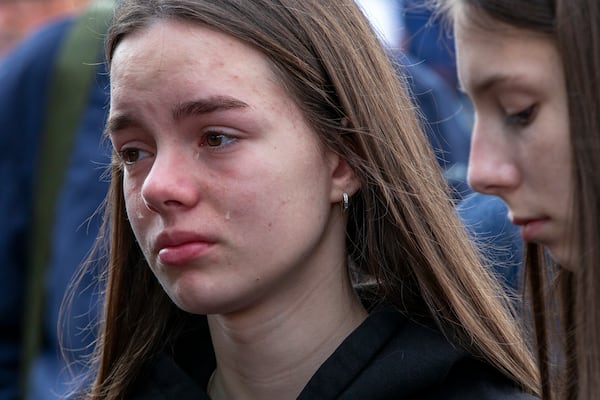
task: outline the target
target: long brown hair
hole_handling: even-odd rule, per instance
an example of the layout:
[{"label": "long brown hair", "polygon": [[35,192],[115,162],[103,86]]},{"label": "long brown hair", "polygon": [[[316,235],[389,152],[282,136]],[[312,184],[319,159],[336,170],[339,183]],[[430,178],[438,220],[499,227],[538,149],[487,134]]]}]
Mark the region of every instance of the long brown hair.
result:
[{"label": "long brown hair", "polygon": [[578,264],[567,270],[549,260],[547,252],[536,244],[528,244],[525,266],[531,291],[530,296],[535,324],[539,364],[545,399],[592,399],[598,397],[600,378],[600,247],[600,180],[597,173],[600,169],[598,154],[600,147],[600,80],[596,77],[600,67],[600,3],[596,0],[537,0],[531,1],[509,0],[437,0],[438,11],[451,18],[459,3],[461,12],[484,27],[488,18],[513,26],[545,34],[555,42],[561,54],[567,90],[570,124],[571,152],[573,161],[573,192],[565,195],[571,195],[571,227],[572,255]]},{"label": "long brown hair", "polygon": [[[412,105],[390,61],[354,0],[219,0],[125,0],[120,3],[108,35],[106,52],[109,66],[114,52],[122,39],[160,19],[180,19],[219,30],[259,49],[271,63],[275,74],[294,100],[324,144],[347,160],[361,182],[361,189],[353,198],[347,231],[347,252],[357,276],[368,277],[375,284],[374,294],[377,300],[393,303],[402,311],[410,312],[409,305],[422,304],[443,331],[474,354],[487,360],[528,391],[537,392],[537,377],[534,365],[499,286],[484,269],[473,246],[454,212],[441,172],[416,118]],[[125,213],[121,169],[114,165],[108,203],[106,230],[110,232],[111,245],[103,330],[98,349],[100,358],[91,398],[122,398],[142,366],[177,333],[176,327],[187,323],[188,317],[172,304],[150,271],[135,241]]]},{"label": "long brown hair", "polygon": [[564,297],[564,305],[572,309],[567,335],[566,348],[576,363],[576,368],[568,368],[577,372],[576,389],[571,388],[572,398],[593,399],[598,397],[600,380],[600,189],[598,149],[600,149],[600,82],[597,77],[600,66],[600,4],[593,0],[558,0],[556,7],[557,37],[563,58],[569,106],[570,128],[574,166],[573,237],[578,240],[574,248],[579,259],[570,282],[569,298]]}]

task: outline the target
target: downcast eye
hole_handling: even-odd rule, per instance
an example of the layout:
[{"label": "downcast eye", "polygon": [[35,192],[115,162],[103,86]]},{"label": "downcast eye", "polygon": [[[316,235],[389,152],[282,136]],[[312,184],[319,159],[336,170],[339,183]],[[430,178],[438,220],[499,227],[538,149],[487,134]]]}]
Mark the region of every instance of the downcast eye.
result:
[{"label": "downcast eye", "polygon": [[534,105],[523,110],[517,113],[507,116],[507,121],[509,125],[527,126],[528,124],[532,122],[534,116],[537,109],[538,108]]}]

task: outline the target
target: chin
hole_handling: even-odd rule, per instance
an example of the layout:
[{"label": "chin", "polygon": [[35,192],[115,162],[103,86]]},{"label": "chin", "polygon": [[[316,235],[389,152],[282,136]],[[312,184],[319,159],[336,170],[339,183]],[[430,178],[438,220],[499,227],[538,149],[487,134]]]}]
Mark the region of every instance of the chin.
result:
[{"label": "chin", "polygon": [[197,315],[224,314],[234,312],[236,309],[234,302],[229,299],[223,299],[213,295],[197,296],[198,292],[194,292],[191,297],[189,294],[183,295],[173,295],[169,294],[169,296],[178,308],[188,313]]},{"label": "chin", "polygon": [[177,307],[183,311],[191,314],[200,315],[206,315],[215,313],[219,309],[216,305],[204,304],[198,301],[191,301],[188,299],[183,299],[171,298]]},{"label": "chin", "polygon": [[577,264],[576,257],[573,256],[569,249],[565,247],[557,248],[552,248],[548,247],[551,256],[554,261],[562,267],[568,271],[575,272],[577,268]]}]

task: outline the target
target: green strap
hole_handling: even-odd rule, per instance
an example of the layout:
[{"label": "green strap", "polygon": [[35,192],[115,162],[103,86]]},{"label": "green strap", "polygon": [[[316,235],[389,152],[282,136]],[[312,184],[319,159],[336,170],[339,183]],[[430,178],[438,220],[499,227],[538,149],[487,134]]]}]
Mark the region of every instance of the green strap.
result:
[{"label": "green strap", "polygon": [[23,347],[21,371],[21,392],[26,393],[29,372],[31,364],[41,345],[43,328],[46,266],[49,260],[50,245],[57,197],[69,163],[75,135],[86,105],[100,57],[106,30],[113,11],[113,0],[93,1],[77,19],[60,47],[50,85],[46,106],[44,131],[42,132],[38,171],[34,189],[34,195],[31,247],[28,270],[25,303]]}]

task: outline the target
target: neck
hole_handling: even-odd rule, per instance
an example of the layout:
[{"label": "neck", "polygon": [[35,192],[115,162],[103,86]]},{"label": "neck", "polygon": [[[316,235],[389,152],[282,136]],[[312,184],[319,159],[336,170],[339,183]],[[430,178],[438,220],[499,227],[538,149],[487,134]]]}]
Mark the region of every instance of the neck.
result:
[{"label": "neck", "polygon": [[208,391],[213,400],[228,398],[245,399],[295,399],[318,368],[353,330],[366,318],[366,312],[355,295],[348,280],[340,278],[340,269],[333,271],[310,290],[299,290],[295,293],[286,292],[286,302],[275,301],[270,305],[264,305],[261,310],[233,315],[211,315],[208,319],[217,361],[217,368]]}]

